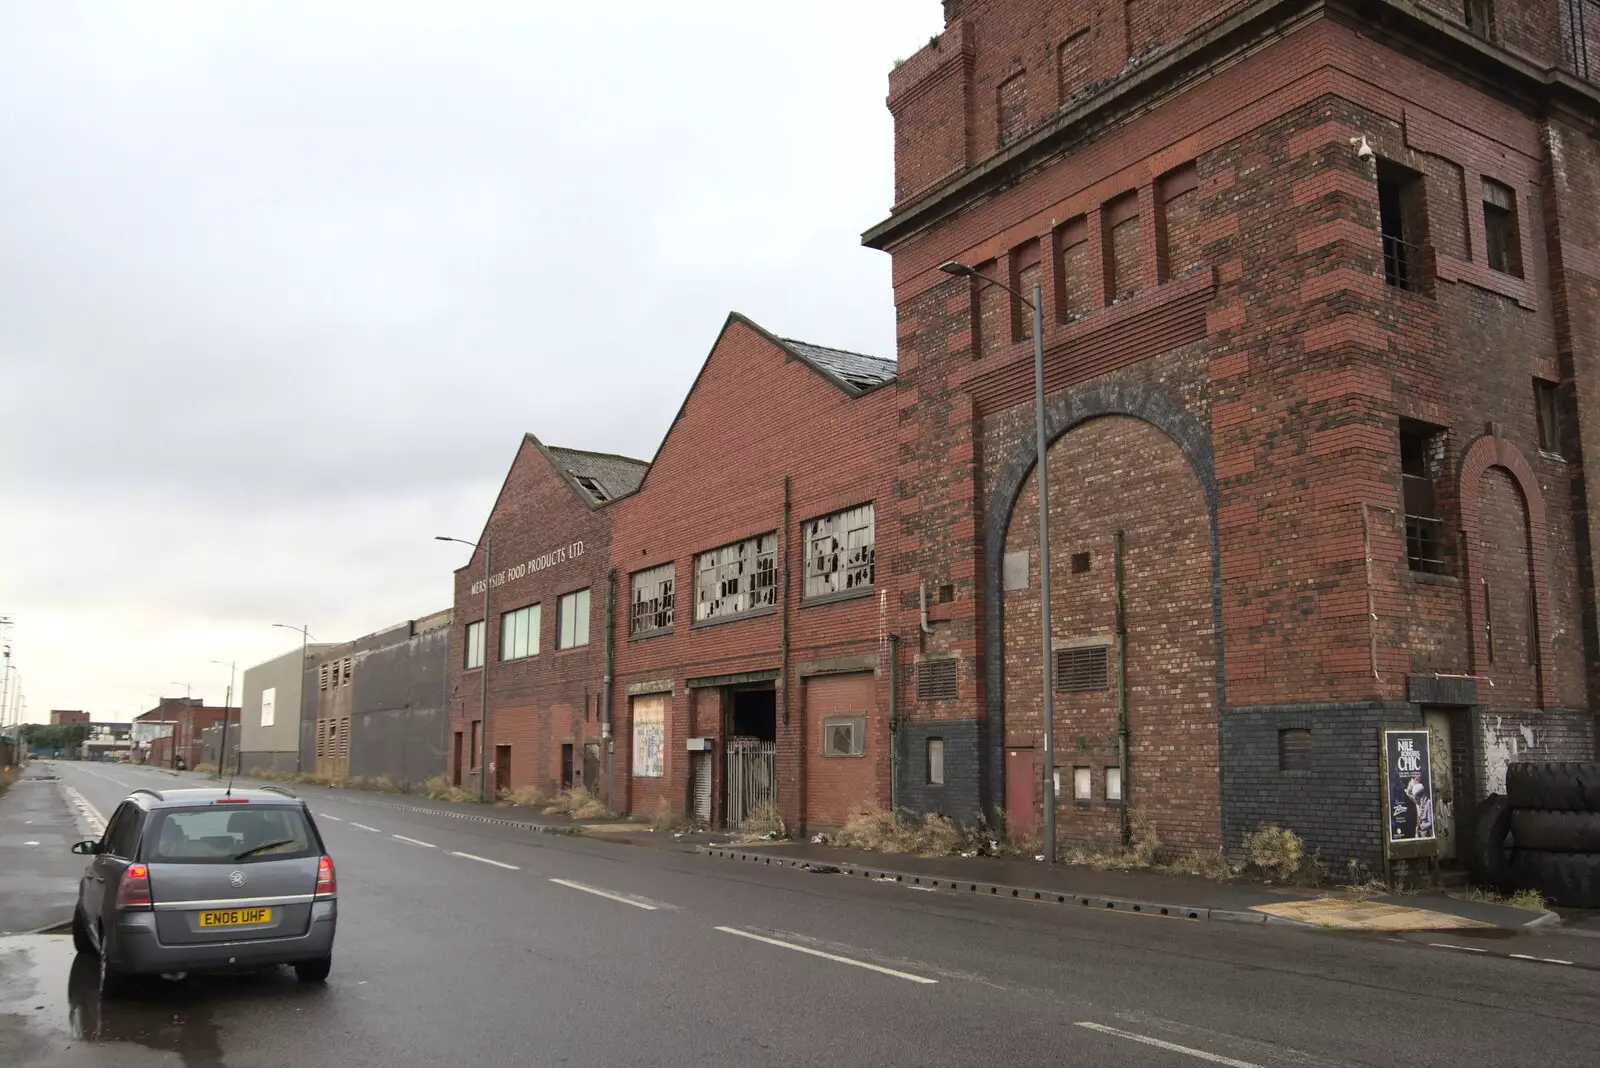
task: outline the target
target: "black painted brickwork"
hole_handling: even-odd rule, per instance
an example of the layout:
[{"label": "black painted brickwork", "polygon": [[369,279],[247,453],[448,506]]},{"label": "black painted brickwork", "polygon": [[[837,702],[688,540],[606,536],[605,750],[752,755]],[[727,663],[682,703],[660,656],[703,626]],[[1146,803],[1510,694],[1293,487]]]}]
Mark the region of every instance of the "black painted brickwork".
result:
[{"label": "black painted brickwork", "polygon": [[[928,812],[942,814],[961,824],[973,825],[980,810],[980,771],[981,767],[979,725],[975,719],[904,723],[899,729],[898,779],[896,803],[899,808],[918,814]],[[943,738],[945,743],[945,784],[937,785],[926,783],[926,741],[933,736]]]}]

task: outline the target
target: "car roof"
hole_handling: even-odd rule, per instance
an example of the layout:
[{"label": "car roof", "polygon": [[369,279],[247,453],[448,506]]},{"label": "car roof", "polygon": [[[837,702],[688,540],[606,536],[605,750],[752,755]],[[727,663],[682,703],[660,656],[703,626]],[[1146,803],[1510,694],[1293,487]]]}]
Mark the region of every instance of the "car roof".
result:
[{"label": "car roof", "polygon": [[304,801],[285,790],[271,787],[259,788],[231,787],[208,787],[204,788],[178,788],[162,790],[142,789],[135,791],[128,797],[148,809],[171,808],[213,804],[224,798],[230,798],[236,803],[246,802],[271,806],[285,806],[304,807]]}]

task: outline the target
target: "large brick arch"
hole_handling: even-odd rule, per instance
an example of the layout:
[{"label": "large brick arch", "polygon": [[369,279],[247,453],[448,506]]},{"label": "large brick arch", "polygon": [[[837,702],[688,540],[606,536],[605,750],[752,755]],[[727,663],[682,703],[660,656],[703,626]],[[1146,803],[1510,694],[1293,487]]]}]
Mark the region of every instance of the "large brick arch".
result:
[{"label": "large brick arch", "polygon": [[1537,691],[1539,707],[1547,707],[1555,690],[1554,662],[1547,562],[1548,540],[1546,511],[1536,473],[1518,446],[1491,432],[1479,437],[1464,451],[1458,481],[1465,585],[1464,597],[1468,629],[1472,672],[1483,675],[1489,668],[1488,644],[1483,628],[1484,617],[1483,594],[1484,563],[1478,550],[1482,537],[1481,479],[1493,467],[1505,470],[1520,493],[1526,513],[1532,592],[1536,608],[1538,655]]},{"label": "large brick arch", "polygon": [[[1047,442],[1052,444],[1074,427],[1094,418],[1112,415],[1130,416],[1154,426],[1175,443],[1188,463],[1203,491],[1210,525],[1212,606],[1215,649],[1216,708],[1220,727],[1225,701],[1218,513],[1220,497],[1209,429],[1166,393],[1148,386],[1106,383],[1073,389],[1047,402],[1045,417]],[[984,754],[979,787],[982,800],[991,817],[1003,806],[1004,716],[1004,599],[1000,592],[1007,529],[1022,487],[1036,463],[1036,446],[1031,422],[1026,432],[995,453],[997,463],[986,479],[991,486],[985,506],[983,587],[985,595],[984,666],[986,685],[985,717],[980,741]]]}]

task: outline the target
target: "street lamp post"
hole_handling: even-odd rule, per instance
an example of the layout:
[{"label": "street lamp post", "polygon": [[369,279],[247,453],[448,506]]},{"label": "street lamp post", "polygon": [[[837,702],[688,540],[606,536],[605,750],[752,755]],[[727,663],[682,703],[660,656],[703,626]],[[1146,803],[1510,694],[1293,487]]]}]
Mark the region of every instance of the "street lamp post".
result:
[{"label": "street lamp post", "polygon": [[298,627],[282,624],[274,624],[271,626],[296,631],[302,634],[302,655],[300,675],[301,689],[297,711],[296,761],[297,773],[303,772],[303,752],[305,747],[304,730],[305,723],[304,716],[305,697],[304,693],[306,664],[305,660],[309,639],[308,624]]},{"label": "street lamp post", "polygon": [[1047,435],[1045,422],[1044,351],[1041,287],[1036,283],[1032,287],[1031,300],[1010,286],[988,277],[967,264],[951,261],[941,265],[939,269],[948,274],[971,279],[1006,290],[1030,308],[1033,320],[1034,393],[1037,483],[1039,511],[1038,540],[1041,580],[1041,629],[1043,745],[1044,851],[1047,864],[1056,862],[1056,800],[1053,738],[1051,584],[1048,495]]},{"label": "street lamp post", "polygon": [[224,707],[221,738],[218,756],[218,776],[221,777],[226,765],[229,722],[231,715],[231,705],[236,669],[235,662],[223,662],[212,659],[211,663],[220,666],[228,666],[230,670],[230,677]]},{"label": "street lamp post", "polygon": [[488,667],[489,659],[487,641],[488,633],[490,574],[491,563],[490,550],[485,540],[485,544],[444,536],[436,536],[435,540],[463,544],[482,551],[484,562],[483,618],[480,629],[480,642],[482,647],[480,659],[480,731],[478,760],[479,802],[488,802],[487,775],[488,768],[486,758],[489,727],[487,708]]}]

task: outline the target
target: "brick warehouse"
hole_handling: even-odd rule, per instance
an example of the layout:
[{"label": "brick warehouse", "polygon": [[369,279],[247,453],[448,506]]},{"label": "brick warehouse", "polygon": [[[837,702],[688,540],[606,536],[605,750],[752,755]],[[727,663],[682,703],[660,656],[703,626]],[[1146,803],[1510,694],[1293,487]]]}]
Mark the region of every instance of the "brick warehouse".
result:
[{"label": "brick warehouse", "polygon": [[[938,270],[952,259],[1044,297],[1059,819],[1064,840],[1107,840],[1122,832],[1123,808],[1177,848],[1238,850],[1243,834],[1266,821],[1293,827],[1332,864],[1381,857],[1379,727],[1427,724],[1435,731],[1447,856],[1475,797],[1499,788],[1511,757],[1591,758],[1599,674],[1588,474],[1596,468],[1600,142],[1600,6],[1589,0],[1256,0],[945,1],[946,29],[889,75],[896,162],[895,208],[863,240],[891,254],[899,326],[897,543],[883,570],[918,685],[903,709],[900,797],[919,808],[1003,810],[1015,831],[1036,825],[1045,771],[1040,764],[1031,315],[1003,290]],[[917,751],[935,737],[945,765],[972,755],[975,776],[931,786]],[[925,589],[942,591],[927,626],[919,618]],[[1119,758],[1119,712],[1129,727],[1126,774]]]}]

